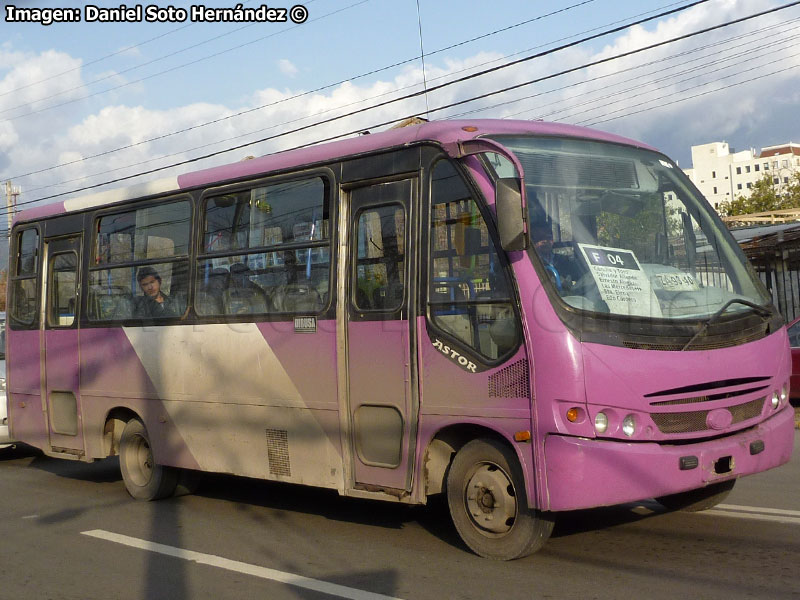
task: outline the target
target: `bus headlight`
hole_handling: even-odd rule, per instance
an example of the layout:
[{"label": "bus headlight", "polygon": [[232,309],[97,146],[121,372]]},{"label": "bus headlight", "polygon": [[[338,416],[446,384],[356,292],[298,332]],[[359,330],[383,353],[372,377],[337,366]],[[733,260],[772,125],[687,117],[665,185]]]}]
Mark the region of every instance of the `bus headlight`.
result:
[{"label": "bus headlight", "polygon": [[777,391],[774,391],[771,398],[771,407],[774,409],[778,408],[780,404],[780,397]]},{"label": "bus headlight", "polygon": [[633,436],[635,432],[635,422],[634,415],[627,415],[622,423],[622,430],[625,435],[629,437]]},{"label": "bus headlight", "polygon": [[608,425],[608,419],[605,413],[599,412],[595,417],[595,428],[597,432],[601,434],[606,432]]},{"label": "bus headlight", "polygon": [[788,396],[788,385],[784,384],[781,389],[780,398],[781,403],[782,403],[787,400]]}]

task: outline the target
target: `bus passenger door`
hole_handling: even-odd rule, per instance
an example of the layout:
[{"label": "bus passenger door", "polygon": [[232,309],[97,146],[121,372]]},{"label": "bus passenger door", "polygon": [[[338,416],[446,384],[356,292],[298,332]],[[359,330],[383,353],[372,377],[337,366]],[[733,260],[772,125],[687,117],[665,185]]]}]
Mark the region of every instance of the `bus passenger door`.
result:
[{"label": "bus passenger door", "polygon": [[404,490],[410,490],[417,421],[418,392],[416,388],[414,341],[413,298],[408,283],[415,253],[409,244],[417,179],[408,179],[355,188],[351,193],[348,250],[347,327],[350,427],[356,488],[359,484]]},{"label": "bus passenger door", "polygon": [[47,415],[50,443],[53,451],[83,456],[84,448],[79,387],[79,276],[81,260],[81,236],[72,236],[44,241],[46,262],[42,326],[45,343],[43,366]]}]

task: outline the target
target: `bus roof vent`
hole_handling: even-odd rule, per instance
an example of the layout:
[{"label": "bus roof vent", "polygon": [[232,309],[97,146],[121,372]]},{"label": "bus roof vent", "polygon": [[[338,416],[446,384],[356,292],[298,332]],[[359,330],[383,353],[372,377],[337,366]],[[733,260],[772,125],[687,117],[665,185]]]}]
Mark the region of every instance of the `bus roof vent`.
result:
[{"label": "bus roof vent", "polygon": [[489,397],[518,398],[529,397],[530,392],[528,363],[527,359],[522,359],[498,371],[490,376],[488,380],[488,387]]}]

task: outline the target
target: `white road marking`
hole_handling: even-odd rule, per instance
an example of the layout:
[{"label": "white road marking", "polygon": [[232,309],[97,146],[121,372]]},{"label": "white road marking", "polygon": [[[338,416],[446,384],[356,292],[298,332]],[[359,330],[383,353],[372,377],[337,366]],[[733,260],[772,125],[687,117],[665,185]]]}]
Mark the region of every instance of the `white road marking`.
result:
[{"label": "white road marking", "polygon": [[103,530],[82,531],[83,535],[114,542],[128,546],[224,569],[315,591],[352,600],[400,600],[402,599],[361,590],[255,565],[232,560],[217,556],[183,549],[157,543],[142,539],[114,533]]},{"label": "white road marking", "polygon": [[756,520],[775,522],[789,524],[800,525],[800,511],[781,509],[722,504],[712,509],[704,511],[701,514]]}]

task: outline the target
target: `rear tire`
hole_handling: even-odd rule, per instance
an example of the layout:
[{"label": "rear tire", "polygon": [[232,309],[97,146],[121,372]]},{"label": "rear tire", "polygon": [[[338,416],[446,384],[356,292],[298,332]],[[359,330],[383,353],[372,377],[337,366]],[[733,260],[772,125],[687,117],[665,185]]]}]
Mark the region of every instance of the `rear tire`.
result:
[{"label": "rear tire", "polygon": [[656,498],[657,501],[670,510],[678,510],[688,512],[697,512],[709,509],[724,501],[733,489],[736,479],[715,483],[702,488]]},{"label": "rear tire", "polygon": [[511,560],[531,554],[541,548],[552,532],[553,521],[550,515],[528,507],[523,476],[516,457],[508,447],[497,441],[489,438],[473,440],[458,451],[450,467],[447,479],[447,501],[452,520],[462,540],[474,552],[482,557],[498,560]]},{"label": "rear tire", "polygon": [[147,431],[143,423],[137,419],[132,419],[126,424],[120,439],[120,466],[125,486],[130,495],[136,499],[149,501],[164,498],[174,494],[178,480],[178,473],[176,469],[155,463]]}]

